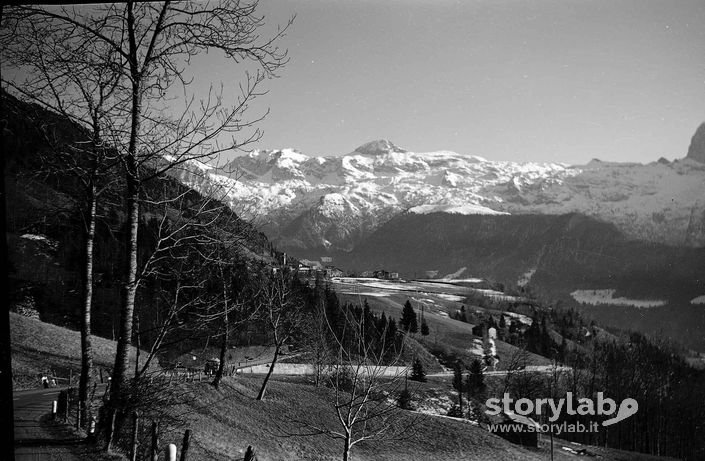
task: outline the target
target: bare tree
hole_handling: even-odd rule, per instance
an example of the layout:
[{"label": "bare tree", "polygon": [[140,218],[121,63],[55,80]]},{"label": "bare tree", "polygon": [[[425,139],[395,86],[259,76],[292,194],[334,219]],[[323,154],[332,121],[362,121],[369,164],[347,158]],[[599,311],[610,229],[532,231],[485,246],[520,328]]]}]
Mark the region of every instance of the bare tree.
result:
[{"label": "bare tree", "polygon": [[304,303],[293,289],[291,274],[279,268],[267,269],[260,276],[259,282],[262,288],[257,299],[262,319],[271,337],[271,342],[274,348],[274,354],[267,373],[257,396],[257,400],[262,400],[265,395],[268,383],[272,375],[282,350],[286,343],[299,329],[304,319]]},{"label": "bare tree", "polygon": [[[224,151],[239,148],[259,138],[262,134],[256,129],[243,138],[222,144],[225,135],[246,131],[262,117],[246,122],[243,116],[251,100],[261,94],[259,86],[268,77],[272,77],[286,63],[286,53],[277,48],[276,43],[288,26],[278,29],[265,38],[260,35],[265,20],[256,14],[257,3],[221,2],[173,2],[145,3],[130,1],[121,4],[94,6],[85,9],[21,7],[18,14],[23,24],[47,23],[66,36],[66,43],[77,49],[83,42],[101,43],[106,66],[112,66],[120,75],[120,99],[127,101],[126,110],[112,115],[111,143],[119,154],[125,177],[127,209],[126,261],[119,336],[113,373],[112,400],[116,403],[120,401],[128,367],[128,354],[138,283],[138,239],[140,206],[144,183],[189,160],[212,156]],[[164,97],[173,93],[178,86],[188,96],[189,82],[185,70],[192,57],[207,51],[220,52],[223,57],[236,63],[249,62],[255,73],[246,72],[240,94],[233,104],[225,104],[220,92],[212,91],[197,104],[193,95],[186,97],[185,107],[180,115],[167,117],[163,114],[176,112],[167,108]]]},{"label": "bare tree", "polygon": [[318,298],[314,311],[306,313],[306,318],[303,322],[302,333],[302,344],[305,351],[309,355],[314,368],[314,383],[317,388],[323,383],[325,375],[326,368],[335,362],[335,354],[331,351],[333,343],[332,335],[327,323],[325,314],[324,299]]},{"label": "bare tree", "polygon": [[407,367],[401,363],[405,334],[390,341],[385,328],[376,335],[376,340],[370,340],[371,325],[365,325],[365,315],[358,316],[352,311],[346,309],[343,331],[337,331],[328,323],[333,341],[332,351],[335,362],[330,366],[325,381],[332,391],[331,405],[338,423],[337,427],[328,427],[312,421],[295,421],[303,429],[295,435],[304,436],[322,435],[342,442],[341,459],[345,461],[352,459],[351,449],[362,441],[384,441],[404,439],[413,436],[420,416],[410,414],[396,405],[396,397],[404,387]]}]

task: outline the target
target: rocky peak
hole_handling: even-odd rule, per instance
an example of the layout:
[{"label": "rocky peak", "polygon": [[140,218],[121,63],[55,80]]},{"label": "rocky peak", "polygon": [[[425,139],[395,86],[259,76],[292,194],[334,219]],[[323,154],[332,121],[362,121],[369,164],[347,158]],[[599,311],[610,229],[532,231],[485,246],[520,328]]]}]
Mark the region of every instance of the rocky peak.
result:
[{"label": "rocky peak", "polygon": [[698,128],[692,138],[690,146],[688,151],[687,158],[695,160],[702,163],[705,163],[705,123],[702,123]]},{"label": "rocky peak", "polygon": [[355,149],[355,152],[361,154],[374,156],[379,155],[383,155],[392,152],[405,152],[407,151],[395,145],[391,142],[387,140],[382,139],[369,142]]}]

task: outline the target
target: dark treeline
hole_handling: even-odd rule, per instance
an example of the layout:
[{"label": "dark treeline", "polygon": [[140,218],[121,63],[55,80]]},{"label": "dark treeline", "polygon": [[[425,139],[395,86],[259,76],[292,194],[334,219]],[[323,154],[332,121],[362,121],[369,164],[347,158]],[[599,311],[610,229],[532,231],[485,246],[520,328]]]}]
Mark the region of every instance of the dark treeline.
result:
[{"label": "dark treeline", "polygon": [[[603,427],[596,433],[562,433],[561,437],[578,442],[683,459],[696,460],[705,458],[705,440],[701,437],[705,426],[705,371],[693,368],[683,359],[682,350],[669,343],[651,338],[639,333],[608,334],[591,323],[587,322],[574,311],[555,310],[534,318],[531,326],[522,331],[516,344],[529,351],[552,359],[556,365],[569,366],[569,370],[556,369],[550,376],[521,372],[521,360],[516,361],[517,367],[495,392],[500,399],[503,392],[509,392],[514,399],[567,398],[568,391],[573,395],[573,408],[578,408],[578,399],[585,397],[597,402],[597,393],[614,400],[618,406],[624,399],[631,398],[638,402],[638,413],[616,424]],[[579,422],[587,426],[592,421],[601,422],[616,415],[598,417],[567,414],[565,409],[556,423],[574,424]],[[495,323],[499,336],[509,331]],[[545,416],[536,415],[536,419],[546,423]]]}]

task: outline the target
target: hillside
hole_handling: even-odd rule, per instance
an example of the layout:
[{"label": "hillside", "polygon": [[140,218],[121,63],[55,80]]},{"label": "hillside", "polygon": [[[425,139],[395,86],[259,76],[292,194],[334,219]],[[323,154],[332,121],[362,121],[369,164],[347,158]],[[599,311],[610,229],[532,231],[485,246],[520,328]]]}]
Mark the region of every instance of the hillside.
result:
[{"label": "hillside", "polygon": [[[481,277],[521,289],[525,286],[549,299],[560,299],[563,305],[578,307],[604,324],[624,329],[633,329],[666,335],[700,351],[705,351],[705,338],[701,335],[705,325],[705,308],[690,301],[705,293],[705,248],[682,248],[628,239],[613,226],[581,215],[467,216],[443,213],[425,214],[406,213],[390,220],[352,251],[334,253],[334,263],[354,272],[381,269],[398,272],[404,277],[421,277],[428,271],[436,271],[440,275],[462,272],[459,277]],[[621,305],[580,305],[571,293],[598,289],[615,289],[615,296],[641,301],[659,300],[655,307],[635,308],[626,301]]]},{"label": "hillside", "polygon": [[[258,461],[300,459],[324,461],[340,459],[340,442],[323,436],[293,436],[305,429],[294,421],[308,420],[334,427],[337,423],[331,401],[331,390],[324,388],[317,389],[310,384],[294,378],[279,378],[272,383],[270,399],[263,401],[254,400],[261,377],[242,377],[235,379],[228,378],[220,392],[205,384],[192,387],[192,402],[181,409],[189,416],[186,426],[193,429],[193,457],[200,460],[218,460],[241,456],[249,444],[255,447]],[[410,460],[486,460],[490,459],[513,460],[545,460],[549,455],[549,449],[545,440],[538,449],[525,449],[504,440],[473,424],[449,418],[407,413],[407,420],[416,419],[413,435],[405,439],[380,442],[365,442],[353,448],[353,459],[360,461],[373,460],[393,461]],[[664,459],[610,449],[587,447],[592,453],[599,454],[600,459],[629,461]],[[556,441],[556,460],[571,460],[580,458],[563,450],[558,446],[576,446],[566,442]]]},{"label": "hillside", "polygon": [[[49,167],[52,154],[74,143],[85,141],[85,131],[56,114],[32,104],[25,103],[3,92],[3,102],[8,121],[6,141],[7,236],[9,252],[9,294],[13,306],[28,300],[36,306],[42,320],[71,328],[78,328],[80,318],[85,230],[82,199],[85,193],[78,178],[67,169]],[[222,215],[211,222],[208,231],[238,237],[238,246],[232,250],[243,260],[272,261],[275,253],[265,235],[219,202],[190,189],[174,179],[164,176],[148,182],[143,185],[138,246],[138,265],[142,267],[153,253],[164,227],[176,223],[180,226],[189,221],[198,208],[222,209]],[[126,199],[122,191],[123,172],[118,167],[103,179],[105,190],[98,200],[98,217],[94,249],[94,301],[93,332],[104,337],[115,337],[119,318],[119,304],[125,265]],[[160,300],[160,281],[147,274],[141,282],[138,296],[143,307],[142,326],[147,327],[157,313]],[[149,343],[151,329],[144,328],[147,332],[142,339]],[[75,162],[86,161],[77,152]]]},{"label": "hillside", "polygon": [[[69,376],[73,377],[72,384],[77,385],[81,363],[80,332],[43,322],[10,312],[13,374],[14,390],[40,388],[40,376],[51,376],[50,371],[54,371],[55,375],[67,380],[59,380],[59,385],[67,385]],[[100,375],[98,369],[104,370],[104,380],[109,376],[109,370],[113,368],[116,342],[101,337],[93,336],[93,357],[96,376]],[[130,361],[134,364],[135,356],[134,347],[130,353]]]}]

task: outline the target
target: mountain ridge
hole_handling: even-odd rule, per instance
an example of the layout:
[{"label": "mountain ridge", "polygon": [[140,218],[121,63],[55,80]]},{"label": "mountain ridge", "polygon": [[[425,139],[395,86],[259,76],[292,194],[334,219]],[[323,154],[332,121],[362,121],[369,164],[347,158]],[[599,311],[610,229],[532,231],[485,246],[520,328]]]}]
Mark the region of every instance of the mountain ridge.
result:
[{"label": "mountain ridge", "polygon": [[370,141],[343,156],[310,157],[294,149],[256,150],[234,159],[222,167],[197,168],[188,166],[176,173],[184,183],[199,190],[219,188],[227,201],[261,220],[265,232],[281,247],[293,251],[319,247],[349,251],[365,236],[392,217],[409,210],[422,212],[439,211],[473,214],[550,214],[581,213],[614,224],[630,238],[669,244],[696,247],[705,245],[705,165],[691,155],[671,162],[662,160],[645,164],[609,162],[594,160],[584,165],[553,163],[492,161],[476,156],[468,156],[449,151],[419,152],[408,151],[387,140]]}]

